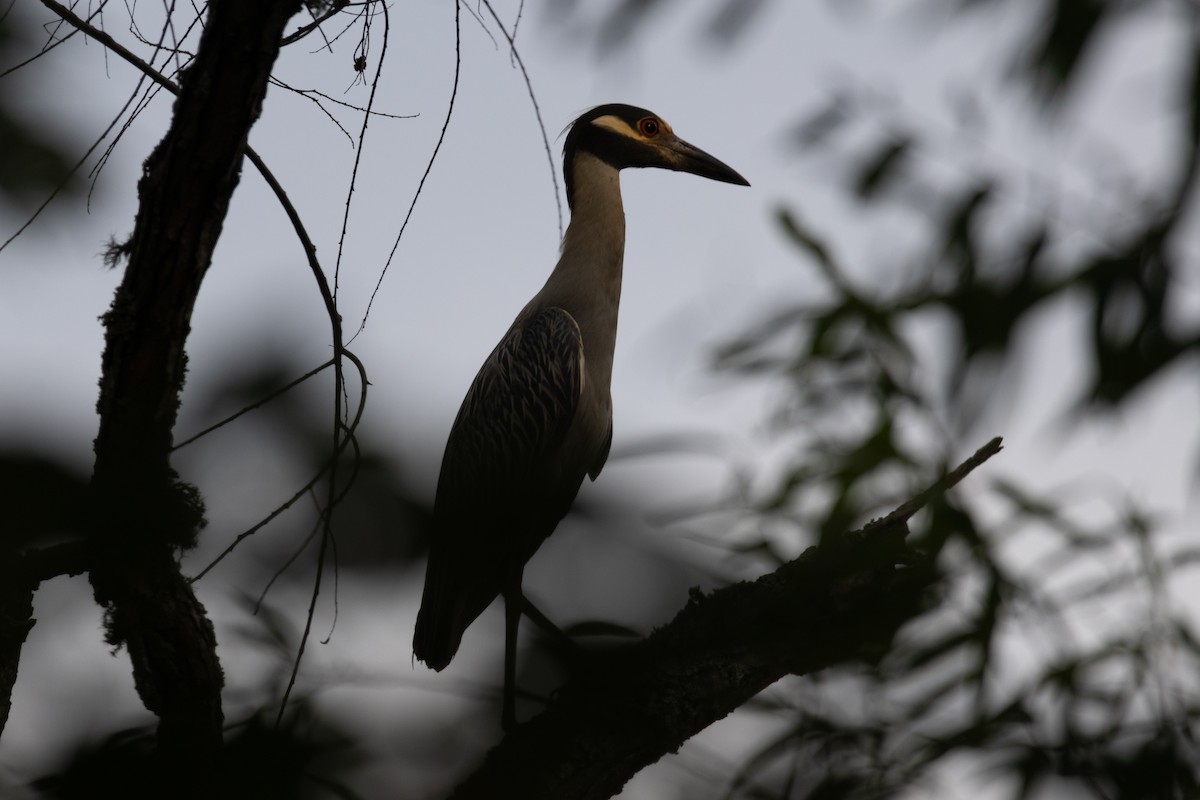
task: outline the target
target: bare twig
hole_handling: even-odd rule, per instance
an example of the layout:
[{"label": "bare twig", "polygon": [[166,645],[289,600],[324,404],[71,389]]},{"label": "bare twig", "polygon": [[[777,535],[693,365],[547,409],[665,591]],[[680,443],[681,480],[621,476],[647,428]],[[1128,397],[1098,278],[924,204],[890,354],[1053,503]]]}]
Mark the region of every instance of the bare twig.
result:
[{"label": "bare twig", "polygon": [[173,451],[178,450],[192,443],[239,418],[243,415],[259,408],[318,374],[332,365],[334,360],[330,359],[280,388],[274,391],[257,401],[244,407],[233,414],[206,428],[177,444],[172,447]]},{"label": "bare twig", "polygon": [[50,204],[67,185],[71,179],[104,141],[121,120],[129,106],[134,102],[140,91],[141,81],[139,81],[128,99],[111,122],[81,157],[75,163],[64,178],[21,226],[4,241],[0,245],[1,252],[23,234],[40,216]]},{"label": "bare twig", "polygon": [[288,558],[279,566],[265,585],[257,599],[253,608],[253,613],[257,615],[270,590],[275,583],[299,558],[322,529],[321,520],[318,518],[307,535]]},{"label": "bare twig", "polygon": [[389,267],[393,260],[401,239],[408,225],[423,188],[440,151],[455,108],[461,70],[461,2],[455,2],[455,68],[451,93],[446,114],[435,146],[431,154],[387,259],[373,290],[357,330],[351,338],[351,343],[364,330],[374,301]]},{"label": "bare twig", "polygon": [[541,135],[551,175],[558,216],[559,240],[564,236],[564,221],[562,205],[558,182],[557,166],[550,146],[549,139],[529,74],[524,64],[514,39],[515,29],[514,24],[514,34],[510,34],[504,26],[489,0],[483,0],[483,3],[509,43],[511,57],[515,59],[523,77]]},{"label": "bare twig", "polygon": [[1002,437],[995,437],[980,448],[970,457],[929,487],[882,518],[872,522],[864,529],[868,531],[887,527],[906,522],[932,500],[942,495],[963,480],[974,470],[1000,451],[1002,447]]},{"label": "bare twig", "polygon": [[382,52],[377,60],[375,73],[358,137],[356,152],[345,200],[343,216],[334,268],[334,297],[337,297],[343,253],[348,230],[352,199],[356,186],[369,122],[386,57],[390,28],[390,17],[385,3],[383,7],[384,21],[384,31]]},{"label": "bare twig", "polygon": [[[34,55],[0,72],[0,79],[19,70],[23,67],[46,55],[52,50],[70,39],[79,31],[73,28],[67,35],[60,38],[51,37]],[[89,21],[100,15],[109,0],[101,0],[88,16]]]},{"label": "bare twig", "polygon": [[[226,557],[232,553],[243,541],[256,533],[286,511],[313,488],[332,468],[334,462],[340,454],[338,450],[315,475],[287,500],[275,508],[264,518],[250,528],[241,533],[220,553],[198,573],[189,579],[192,583],[198,581],[206,575]],[[343,355],[355,364],[359,372],[361,384],[361,394],[355,417],[347,428],[351,433],[355,430],[361,420],[366,403],[366,389],[368,385],[365,369],[359,359],[350,351],[344,350]],[[347,442],[343,441],[341,447],[345,448]]]},{"label": "bare twig", "polygon": [[326,21],[342,11],[351,4],[345,0],[335,0],[325,12],[320,16],[283,38],[280,47],[285,47],[304,38],[319,28]]},{"label": "bare twig", "polygon": [[[516,16],[513,25],[511,37],[512,41],[515,42],[523,15],[525,2],[524,0],[520,0]],[[516,66],[516,60],[515,53],[510,52],[510,61],[512,65]]]},{"label": "bare twig", "polygon": [[325,107],[324,103],[328,102],[357,112],[388,119],[413,119],[419,117],[419,114],[398,114],[376,111],[337,99],[315,89],[301,89],[290,85],[272,76],[272,84],[306,99],[315,104],[346,138],[352,147],[356,147],[354,138],[331,111]]}]

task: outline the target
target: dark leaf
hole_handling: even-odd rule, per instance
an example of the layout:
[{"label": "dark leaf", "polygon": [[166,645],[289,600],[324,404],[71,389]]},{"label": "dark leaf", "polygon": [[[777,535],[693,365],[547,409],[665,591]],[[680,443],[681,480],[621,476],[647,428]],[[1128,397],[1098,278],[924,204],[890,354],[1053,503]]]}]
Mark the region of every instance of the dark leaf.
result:
[{"label": "dark leaf", "polygon": [[889,183],[897,178],[897,173],[904,169],[905,162],[914,145],[913,138],[903,135],[896,135],[881,145],[878,150],[863,162],[852,182],[852,188],[861,200],[871,200],[888,187]]}]

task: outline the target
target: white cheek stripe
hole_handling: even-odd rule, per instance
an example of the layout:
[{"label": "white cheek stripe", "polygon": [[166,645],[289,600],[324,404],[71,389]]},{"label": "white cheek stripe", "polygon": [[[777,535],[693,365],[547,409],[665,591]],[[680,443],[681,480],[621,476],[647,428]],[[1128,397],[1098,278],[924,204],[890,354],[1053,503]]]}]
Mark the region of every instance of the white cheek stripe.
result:
[{"label": "white cheek stripe", "polygon": [[629,138],[640,139],[644,138],[639,134],[624,120],[614,115],[605,115],[592,120],[592,124],[608,129],[618,134]]}]

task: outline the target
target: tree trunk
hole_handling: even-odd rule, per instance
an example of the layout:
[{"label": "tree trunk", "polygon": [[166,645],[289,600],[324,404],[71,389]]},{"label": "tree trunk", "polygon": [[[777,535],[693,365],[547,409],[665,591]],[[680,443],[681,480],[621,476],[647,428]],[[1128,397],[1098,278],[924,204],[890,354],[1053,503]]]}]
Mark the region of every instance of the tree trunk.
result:
[{"label": "tree trunk", "polygon": [[249,130],[260,114],[269,75],[278,53],[285,23],[300,7],[300,0],[212,0],[194,62],[183,72],[170,130],[145,163],[134,230],[128,242],[112,251],[128,259],[123,281],[104,320],[107,330],[98,407],[100,420],[91,490],[91,581],[97,601],[106,608],[107,639],[128,649],[137,690],[145,706],[159,717],[158,742],[164,766],[173,783],[201,796],[203,778],[220,748],[222,733],[221,691],[223,683],[213,630],[203,607],[178,569],[177,550],[193,544],[204,517],[196,489],[181,482],[170,466],[170,449],[186,368],[185,346],[194,304],[211,259],[240,171]]}]

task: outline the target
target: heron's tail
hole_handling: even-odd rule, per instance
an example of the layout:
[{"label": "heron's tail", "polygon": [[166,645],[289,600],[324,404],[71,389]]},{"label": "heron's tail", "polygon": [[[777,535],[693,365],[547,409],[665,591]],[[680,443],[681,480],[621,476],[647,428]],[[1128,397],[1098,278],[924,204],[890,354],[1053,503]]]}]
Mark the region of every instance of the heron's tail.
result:
[{"label": "heron's tail", "polygon": [[463,634],[472,619],[462,621],[463,615],[452,593],[446,592],[434,570],[430,569],[427,575],[420,609],[417,617],[413,643],[414,656],[434,670],[440,671],[448,665],[459,648]]}]

